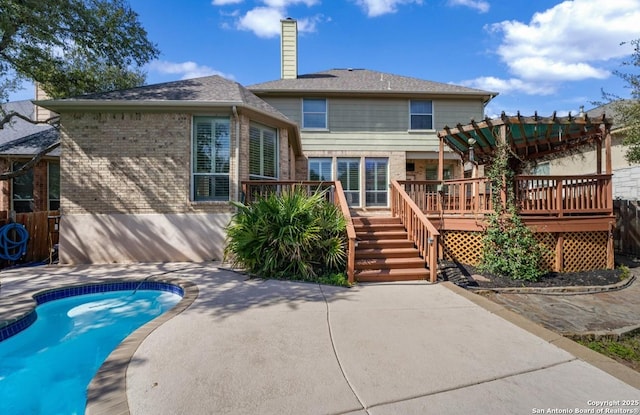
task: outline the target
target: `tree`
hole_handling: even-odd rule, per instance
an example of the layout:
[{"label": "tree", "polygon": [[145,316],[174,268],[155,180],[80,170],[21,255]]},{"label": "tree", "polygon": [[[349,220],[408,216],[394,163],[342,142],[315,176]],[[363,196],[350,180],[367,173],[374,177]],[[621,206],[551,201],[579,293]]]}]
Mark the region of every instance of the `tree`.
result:
[{"label": "tree", "polygon": [[124,0],[0,0],[0,93],[5,100],[8,93],[15,88],[17,79],[28,79],[39,83],[45,92],[53,98],[58,98],[132,87],[141,85],[146,77],[140,68],[159,55],[159,51],[147,38],[147,34],[138,20],[138,16]]},{"label": "tree", "polygon": [[[125,0],[0,0],[0,102],[6,100],[10,92],[16,90],[22,79],[36,81],[51,98],[59,98],[133,87],[143,85],[146,76],[140,68],[159,55],[159,49],[147,39],[147,34],[139,22],[138,17]],[[58,142],[38,154],[20,170],[0,174],[0,180],[6,180],[24,174],[44,155],[57,147]],[[16,116],[28,122],[38,123],[23,115],[12,112],[6,113],[0,108],[0,130]],[[56,126],[57,118],[45,122]]]},{"label": "tree", "polygon": [[629,60],[623,62],[623,66],[632,68],[631,70],[636,72],[615,71],[614,73],[626,83],[626,87],[630,89],[630,93],[631,99],[622,99],[618,96],[610,93],[603,92],[605,101],[610,104],[616,116],[615,122],[624,129],[623,145],[628,146],[626,154],[626,157],[629,162],[640,163],[640,73],[636,73],[640,67],[640,38],[630,42],[633,47],[633,52]]}]

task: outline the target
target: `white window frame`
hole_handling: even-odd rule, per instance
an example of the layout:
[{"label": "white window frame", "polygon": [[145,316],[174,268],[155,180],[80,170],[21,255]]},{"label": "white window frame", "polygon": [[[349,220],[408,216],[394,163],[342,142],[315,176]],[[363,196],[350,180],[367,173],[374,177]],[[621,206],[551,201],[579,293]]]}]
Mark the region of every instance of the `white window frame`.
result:
[{"label": "white window frame", "polygon": [[[307,178],[310,180],[315,180],[311,178],[311,164],[315,162],[320,163],[329,163],[329,178],[325,180],[328,181],[332,181],[334,176],[333,173],[333,158],[329,157],[310,157],[308,160],[308,171]],[[320,170],[320,175],[322,176],[324,172]]]},{"label": "white window frame", "polygon": [[[327,98],[303,98],[301,103],[302,123],[302,129],[307,130],[311,130],[324,131],[328,130],[328,108],[329,104]],[[312,126],[307,126],[305,122],[306,118],[306,114],[324,114],[324,127]],[[305,101],[323,101],[325,106],[324,112],[305,111]]]},{"label": "white window frame", "polygon": [[[364,200],[365,206],[372,207],[389,207],[389,176],[390,172],[389,163],[389,159],[384,157],[365,157],[364,162],[364,168],[365,172],[364,179]],[[377,174],[374,181],[374,189],[367,189],[367,163],[371,161],[376,162],[376,163],[384,161],[385,167],[385,183],[383,189],[379,189],[377,184],[378,180]],[[384,204],[376,203],[370,205],[367,201],[367,196],[370,194],[381,194],[383,193],[386,195]]]},{"label": "white window frame", "polygon": [[[434,131],[435,119],[434,115],[435,111],[435,104],[433,100],[425,99],[416,99],[414,100],[410,100],[408,104],[409,112],[409,131]],[[413,128],[413,124],[412,120],[414,115],[417,116],[431,116],[431,127],[424,129]],[[412,112],[412,104],[415,102],[431,102],[431,113],[420,113],[416,112],[416,113]]]},{"label": "white window frame", "polygon": [[[250,180],[278,180],[279,176],[279,141],[278,130],[261,124],[251,123],[250,128],[250,136],[251,134],[251,130],[254,129],[259,131],[259,148],[258,150],[260,159],[259,174],[251,173],[251,136],[249,142],[250,149],[249,152],[249,167],[250,175],[249,173]],[[276,160],[273,160],[275,169],[275,176],[268,176],[264,174],[265,160],[265,147],[264,143],[266,130],[274,134],[275,140],[274,146],[275,152],[274,156]]]},{"label": "white window frame", "polygon": [[[191,183],[190,198],[192,202],[227,202],[230,200],[231,186],[230,178],[231,132],[231,121],[229,117],[211,116],[193,116],[192,121],[191,148]],[[215,135],[216,128],[216,124],[220,123],[227,126],[228,134],[227,140],[228,144],[222,151],[226,151],[227,155],[226,161],[227,167],[226,172],[216,172],[215,162],[210,163],[213,171],[205,172],[197,172],[197,128],[198,121],[209,122],[212,124],[212,131]],[[197,179],[201,177],[207,177],[214,179],[218,177],[227,177],[227,195],[218,197],[213,196],[198,198],[196,193]],[[215,145],[211,151],[211,158],[215,161],[216,155]]]},{"label": "white window frame", "polygon": [[[363,159],[360,157],[338,157],[336,160],[336,180],[340,180],[339,172],[339,168],[340,162],[357,162],[357,166],[358,178],[357,182],[358,184],[358,188],[354,190],[349,187],[349,180],[347,180],[347,183],[342,183],[343,188],[349,207],[358,207],[362,206],[362,177],[363,179],[362,173]],[[351,194],[358,194],[358,202],[353,204]]]}]

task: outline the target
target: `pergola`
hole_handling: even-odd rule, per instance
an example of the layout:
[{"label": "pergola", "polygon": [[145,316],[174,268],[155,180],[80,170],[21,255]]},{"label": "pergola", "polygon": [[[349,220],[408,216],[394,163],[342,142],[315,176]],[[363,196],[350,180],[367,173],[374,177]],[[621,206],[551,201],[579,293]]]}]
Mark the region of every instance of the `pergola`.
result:
[{"label": "pergola", "polygon": [[[447,126],[437,134],[440,140],[440,152],[438,180],[443,181],[444,145],[447,145],[462,158],[463,162],[472,161],[474,165],[490,163],[500,142],[506,142],[514,155],[522,161],[537,160],[550,155],[566,152],[579,147],[595,144],[597,157],[596,174],[611,174],[611,127],[613,122],[604,115],[594,118],[582,113],[576,116],[557,117],[555,112],[551,117],[541,117],[536,114],[526,117],[519,114],[509,117],[503,112],[500,118],[491,119],[487,118],[478,122],[473,120],[467,125],[458,124],[454,129]],[[605,149],[605,170],[602,169],[602,147],[604,143]]]}]

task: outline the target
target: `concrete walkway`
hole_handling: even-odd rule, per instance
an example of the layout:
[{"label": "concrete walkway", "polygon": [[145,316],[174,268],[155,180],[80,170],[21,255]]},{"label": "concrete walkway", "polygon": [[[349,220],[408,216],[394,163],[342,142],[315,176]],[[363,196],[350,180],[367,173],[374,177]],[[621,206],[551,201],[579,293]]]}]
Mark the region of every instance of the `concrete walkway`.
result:
[{"label": "concrete walkway", "polygon": [[[251,280],[210,263],[115,266],[32,268],[1,273],[0,304],[27,291],[61,285],[80,280],[130,277],[135,278],[164,274],[188,280],[198,285],[199,296],[185,311],[155,329],[136,349],[126,373],[126,394],[131,414],[493,414],[532,414],[537,410],[598,409],[593,402],[640,399],[640,374],[535,324],[494,303],[449,284],[406,283],[370,285],[363,284],[350,289],[289,282]],[[93,408],[92,413],[111,413],[106,406]],[[615,401],[609,409],[623,406]],[[638,413],[639,405],[629,407]]]}]

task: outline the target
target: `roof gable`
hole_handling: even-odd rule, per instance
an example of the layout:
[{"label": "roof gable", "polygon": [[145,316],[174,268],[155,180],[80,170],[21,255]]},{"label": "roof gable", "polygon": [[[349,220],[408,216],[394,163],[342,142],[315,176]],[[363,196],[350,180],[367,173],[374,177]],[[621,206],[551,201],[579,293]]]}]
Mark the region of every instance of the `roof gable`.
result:
[{"label": "roof gable", "polygon": [[459,95],[484,96],[489,99],[497,95],[497,93],[450,84],[436,82],[364,69],[332,69],[326,71],[299,76],[295,79],[283,79],[247,86],[250,90],[257,94],[273,92],[295,92],[354,93],[383,94],[408,94]]},{"label": "roof gable", "polygon": [[94,94],[89,94],[71,98],[41,102],[43,106],[56,109],[73,106],[74,103],[98,105],[146,105],[191,104],[213,105],[217,104],[230,106],[237,105],[252,108],[277,118],[289,121],[283,114],[238,83],[213,74],[213,76],[204,77],[143,86],[129,89],[112,91]]},{"label": "roof gable", "polygon": [[[0,155],[31,155],[36,154],[56,142],[59,138],[59,131],[49,124],[43,123],[32,123],[17,117],[13,117],[13,119],[0,130]],[[2,105],[2,110],[8,113],[15,112],[20,114],[29,118],[33,118],[34,112],[34,104],[29,100],[8,102]],[[59,156],[59,150],[55,150],[48,155]]]}]

